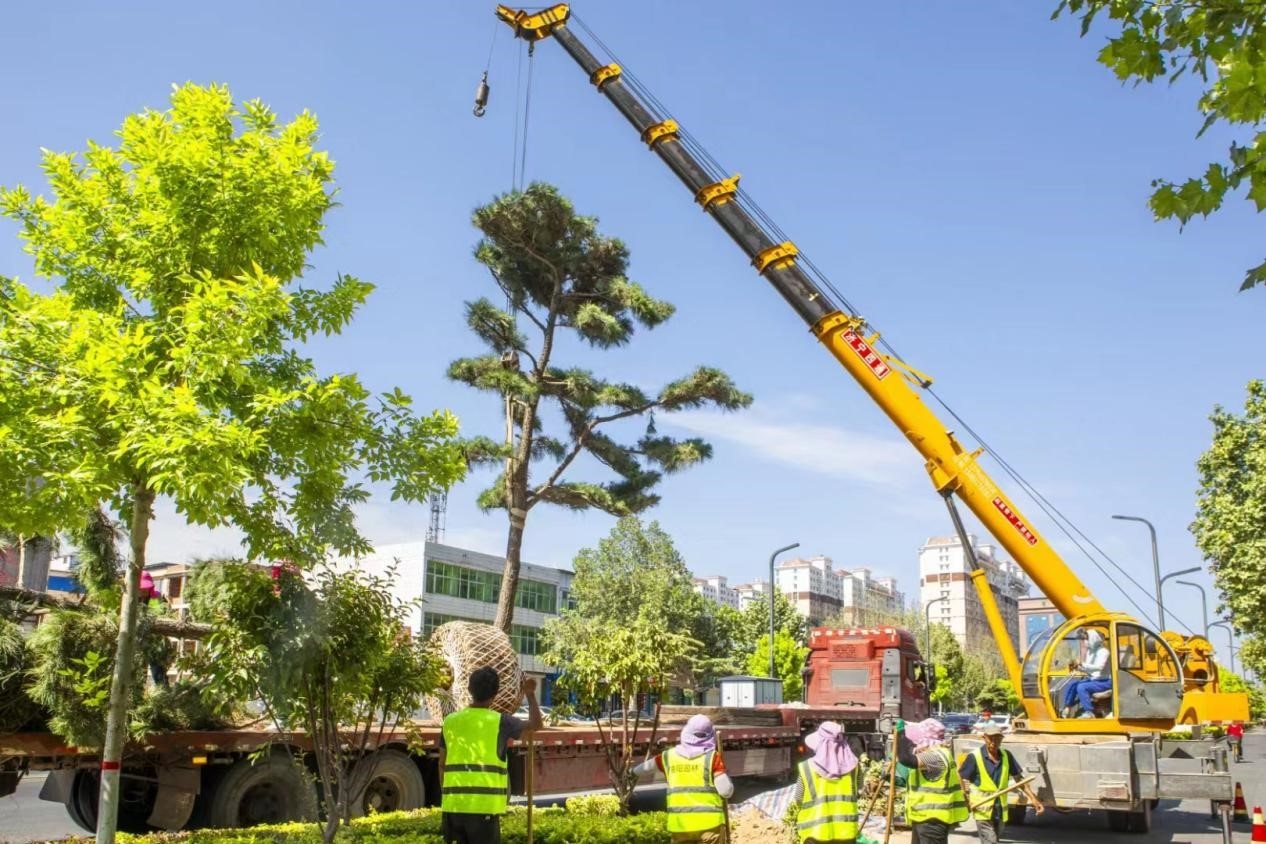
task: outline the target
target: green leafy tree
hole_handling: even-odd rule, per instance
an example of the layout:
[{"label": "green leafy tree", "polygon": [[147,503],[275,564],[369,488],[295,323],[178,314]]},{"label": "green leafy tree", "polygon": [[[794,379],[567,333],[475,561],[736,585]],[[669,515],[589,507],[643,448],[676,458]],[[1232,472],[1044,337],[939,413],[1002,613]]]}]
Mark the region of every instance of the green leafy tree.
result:
[{"label": "green leafy tree", "polygon": [[[43,164],[53,198],[35,197],[23,187],[0,190],[0,213],[17,221],[38,275],[54,280],[54,291],[43,296],[12,280],[0,280],[0,476],[19,481],[0,484],[0,523],[18,535],[50,535],[79,523],[89,508],[107,501],[125,524],[130,544],[102,760],[119,763],[126,729],[138,612],[137,591],[156,499],[166,496],[189,523],[240,528],[251,556],[312,562],[331,548],[340,554],[366,552],[368,544],[355,528],[354,507],[369,496],[363,481],[390,483],[393,497],[415,501],[457,479],[464,469],[451,414],[416,415],[398,390],[375,398],[353,375],[322,375],[296,348],[314,335],[339,333],[371,290],[371,285],[343,275],[325,292],[297,283],[311,249],[321,243],[324,215],[332,205],[332,161],[314,147],[318,122],[306,111],[285,125],[259,100],[236,108],[226,87],[175,87],[169,111],[143,111],[124,120],[116,149],[92,142],[81,156],[46,151]],[[98,841],[113,841],[117,813],[119,772],[103,770]]]},{"label": "green leafy tree", "polygon": [[[801,699],[804,688],[802,671],[810,649],[801,643],[784,630],[776,630],[774,644],[774,659],[775,677],[783,682],[783,701],[797,701]],[[768,676],[770,648],[767,634],[757,642],[754,652],[747,658],[747,672],[754,676]]]},{"label": "green leafy tree", "polygon": [[984,654],[973,652],[964,654],[961,670],[956,676],[952,702],[953,708],[971,711],[981,709],[980,700],[996,681],[1006,680],[1005,668],[996,654]]},{"label": "green leafy tree", "polygon": [[1266,636],[1260,635],[1252,635],[1244,638],[1241,643],[1239,657],[1242,664],[1253,671],[1259,677],[1266,676]]},{"label": "green leafy tree", "polygon": [[[609,380],[579,366],[563,365],[563,350],[576,346],[607,350],[629,344],[638,325],[648,330],[664,323],[674,312],[671,304],[654,298],[627,277],[628,251],[621,241],[598,233],[596,219],[577,215],[570,203],[552,186],[532,183],[526,191],[507,194],[474,211],[474,225],[483,233],[474,255],[489,270],[507,304],[502,308],[485,297],[466,303],[466,323],[488,350],[485,354],[452,362],[448,378],[501,398],[505,435],[497,440],[480,436],[467,443],[471,465],[502,467],[498,479],[477,499],[484,510],[504,509],[509,517],[505,569],[495,624],[508,632],[512,623],[526,517],[534,506],[544,502],[576,510],[596,509],[617,516],[642,513],[660,501],[654,489],[664,474],[680,471],[710,458],[711,445],[698,438],[680,440],[655,433],[654,414],[708,406],[734,411],[752,403],[718,368],[701,367],[651,393],[634,384]],[[620,423],[650,415],[643,435],[628,443],[616,438]],[[594,482],[576,477],[585,465],[605,467],[616,476],[610,481]]]},{"label": "green leafy tree", "polygon": [[[745,661],[763,640],[768,648],[769,634],[769,603],[767,598],[749,604],[741,611],[741,636],[740,643]],[[808,642],[809,621],[797,611],[795,607],[781,591],[776,591],[774,598],[774,611],[775,631],[784,631],[795,641],[801,644]]]},{"label": "green leafy tree", "polygon": [[1190,527],[1197,545],[1209,563],[1224,606],[1238,629],[1257,636],[1266,636],[1266,547],[1266,381],[1249,381],[1243,415],[1237,415],[1218,406],[1210,417],[1214,428],[1211,446],[1197,461],[1199,485],[1196,517]]},{"label": "green leafy tree", "polygon": [[977,694],[975,702],[978,709],[999,713],[1018,714],[1022,709],[1022,703],[1010,681],[1002,679],[996,679],[989,682],[982,691]]},{"label": "green leafy tree", "polygon": [[401,729],[426,696],[439,685],[444,665],[425,641],[410,636],[406,627],[417,606],[394,598],[395,570],[382,577],[320,564],[308,582],[293,568],[279,568],[276,578],[264,567],[234,562],[214,562],[201,565],[189,585],[195,617],[216,627],[198,654],[196,666],[213,681],[204,693],[229,707],[244,699],[260,699],[278,731],[304,730],[312,743],[326,811],[323,840],[332,843],[340,823],[365,813],[364,795],[375,774],[379,758],[372,751],[388,731]]},{"label": "green leafy tree", "polygon": [[947,705],[952,706],[959,699],[958,684],[959,675],[953,675],[941,664],[933,664],[933,676],[935,680],[932,690],[929,694],[930,703],[936,704],[942,709]]},{"label": "green leafy tree", "polygon": [[[658,706],[648,724],[642,713],[650,698],[662,699],[674,679],[690,674],[699,658],[699,643],[687,633],[696,625],[698,607],[688,573],[669,536],[654,522],[645,527],[636,516],[622,517],[595,549],[583,549],[574,560],[572,590],[577,606],[545,624],[543,658],[548,664],[564,666],[557,686],[563,694],[574,695],[581,710],[597,716],[596,726],[603,738],[611,783],[625,812],[637,779],[631,772],[637,761],[634,748],[643,740],[652,748],[658,733]],[[618,718],[603,718],[604,708],[613,703],[622,712]]]},{"label": "green leafy tree", "polygon": [[[1184,225],[1197,215],[1206,217],[1220,208],[1229,194],[1242,190],[1258,212],[1266,208],[1266,135],[1260,131],[1266,112],[1266,93],[1259,81],[1266,73],[1266,6],[1256,0],[1061,0],[1053,17],[1066,13],[1081,19],[1081,35],[1088,35],[1096,20],[1107,20],[1111,32],[1097,59],[1123,81],[1150,82],[1164,77],[1171,83],[1186,75],[1198,76],[1201,92],[1195,107],[1204,119],[1197,136],[1218,123],[1240,130],[1245,141],[1232,142],[1226,159],[1209,164],[1202,174],[1177,182],[1155,179],[1149,204],[1157,219],[1175,219]],[[1247,271],[1241,290],[1266,282],[1266,262]]]}]

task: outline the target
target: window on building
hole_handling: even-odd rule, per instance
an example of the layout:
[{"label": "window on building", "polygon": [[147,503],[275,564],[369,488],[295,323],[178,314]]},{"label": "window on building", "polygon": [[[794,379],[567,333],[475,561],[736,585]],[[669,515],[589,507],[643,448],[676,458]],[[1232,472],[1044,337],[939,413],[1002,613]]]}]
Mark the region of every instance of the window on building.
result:
[{"label": "window on building", "polygon": [[518,625],[512,625],[509,639],[515,651],[522,655],[533,656],[538,654],[540,650],[540,629]]},{"label": "window on building", "polygon": [[518,585],[516,596],[516,607],[532,610],[547,614],[557,614],[557,588],[552,584],[528,580],[521,580]]},{"label": "window on building", "polygon": [[174,576],[168,580],[168,590],[167,594],[169,599],[175,599],[181,597],[182,591],[184,576]]},{"label": "window on building", "polygon": [[495,573],[476,570],[438,561],[427,561],[426,587],[427,594],[436,594],[492,603],[497,601],[499,592],[501,576]]},{"label": "window on building", "polygon": [[423,638],[429,638],[436,628],[450,622],[457,621],[464,621],[478,623],[487,623],[487,620],[470,618],[437,613],[424,612],[422,634]]}]

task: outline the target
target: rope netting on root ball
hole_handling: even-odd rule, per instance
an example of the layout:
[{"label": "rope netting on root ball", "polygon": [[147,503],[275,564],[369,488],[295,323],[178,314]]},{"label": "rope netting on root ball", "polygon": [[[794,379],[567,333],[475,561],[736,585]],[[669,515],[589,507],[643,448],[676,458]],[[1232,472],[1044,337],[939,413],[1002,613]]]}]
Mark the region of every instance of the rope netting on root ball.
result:
[{"label": "rope netting on root ball", "polygon": [[447,664],[451,681],[449,687],[427,697],[427,706],[433,718],[440,719],[453,712],[466,707],[472,702],[468,689],[469,677],[479,669],[488,665],[497,671],[500,682],[491,709],[508,714],[516,711],[522,699],[521,688],[522,677],[517,656],[506,633],[493,625],[461,621],[453,621],[436,628],[431,637],[431,643]]}]

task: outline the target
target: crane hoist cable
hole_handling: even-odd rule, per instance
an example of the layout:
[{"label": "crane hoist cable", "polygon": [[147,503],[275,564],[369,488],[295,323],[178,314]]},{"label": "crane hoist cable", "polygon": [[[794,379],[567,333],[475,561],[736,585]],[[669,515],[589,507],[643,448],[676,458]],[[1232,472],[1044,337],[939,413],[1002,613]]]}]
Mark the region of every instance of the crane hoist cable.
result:
[{"label": "crane hoist cable", "polygon": [[[1059,530],[1145,619],[1148,615],[1142,608],[1086,546],[1091,548],[1149,601],[1155,596],[1109,555],[980,436],[932,387],[930,381],[920,381],[919,386],[937,402],[1020,487],[1023,491],[1046,515]],[[621,60],[602,38],[573,11],[570,18],[610,60],[621,68],[622,80],[646,103],[657,120],[663,121],[671,117],[672,112],[631,70],[629,64]],[[678,138],[704,167],[711,177],[719,181],[730,174],[680,122],[677,127]],[[765,226],[777,241],[789,241],[789,237],[776,222],[741,186],[736,193],[739,203]],[[813,262],[802,249],[798,259],[815,279],[854,317],[861,313]],[[884,337],[880,337],[877,342],[890,356],[898,360],[904,360]],[[1190,632],[1194,629],[1181,618],[1174,615],[1175,620]]]}]

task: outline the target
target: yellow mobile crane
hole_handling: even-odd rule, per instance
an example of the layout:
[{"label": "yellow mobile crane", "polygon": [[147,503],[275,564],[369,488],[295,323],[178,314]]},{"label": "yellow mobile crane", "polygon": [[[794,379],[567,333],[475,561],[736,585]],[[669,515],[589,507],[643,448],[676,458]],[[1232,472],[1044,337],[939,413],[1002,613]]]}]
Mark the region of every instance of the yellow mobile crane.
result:
[{"label": "yellow mobile crane", "polygon": [[[1040,637],[1020,662],[983,571],[975,564],[972,576],[1011,679],[1023,701],[1027,731],[1066,734],[1121,734],[1139,730],[1165,731],[1177,724],[1248,718],[1247,695],[1220,693],[1206,641],[1197,648],[1206,670],[1199,682],[1186,682],[1179,654],[1185,640],[1179,633],[1162,636],[1128,614],[1108,611],[979,465],[980,450],[967,450],[919,396],[932,381],[879,346],[879,336],[862,317],[836,303],[803,265],[797,247],[779,234],[774,224],[744,201],[736,175],[726,176],[619,64],[601,62],[568,26],[570,7],[562,3],[533,13],[498,5],[496,15],[530,44],[552,36],[578,64],[594,86],[627,118],[649,149],[660,157],[693,195],[695,200],[747,254],[753,265],[808,325],[812,333],[873,399],[923,457],[933,485],[943,496],[967,554],[972,552],[954,501],[963,501],[1068,620]],[[1068,718],[1057,695],[1071,678],[1090,631],[1097,631],[1109,645],[1112,691],[1097,704],[1101,718]],[[479,106],[486,102],[486,90],[481,82]]]}]

